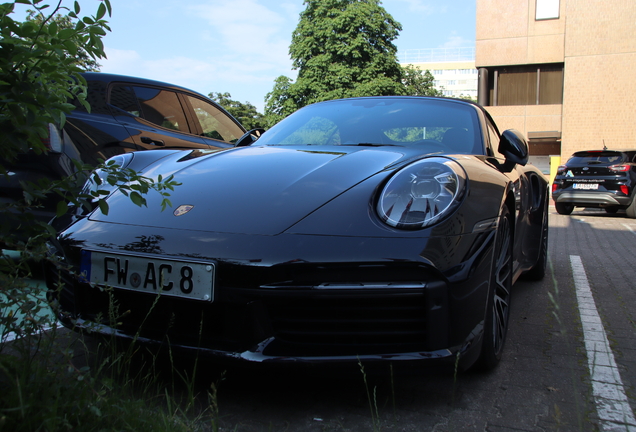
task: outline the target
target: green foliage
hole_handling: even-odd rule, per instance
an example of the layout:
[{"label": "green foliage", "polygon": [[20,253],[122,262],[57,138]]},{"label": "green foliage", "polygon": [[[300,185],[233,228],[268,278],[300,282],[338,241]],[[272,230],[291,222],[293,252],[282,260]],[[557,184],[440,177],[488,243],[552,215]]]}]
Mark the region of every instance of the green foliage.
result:
[{"label": "green foliage", "polygon": [[273,90],[266,95],[265,114],[266,123],[268,127],[271,127],[300,108],[295,98],[293,92],[297,89],[292,86],[292,80],[285,76],[279,76],[275,81]]},{"label": "green foliage", "polygon": [[[67,198],[73,205],[86,207],[90,210],[95,203],[104,214],[108,214],[109,209],[106,199],[114,189],[118,189],[121,193],[130,198],[132,202],[138,206],[147,206],[147,202],[144,196],[152,190],[156,191],[162,198],[161,207],[162,211],[172,205],[169,199],[170,193],[167,191],[173,191],[175,186],[180,185],[172,175],[164,179],[162,175],[158,175],[157,180],[143,176],[131,169],[118,166],[116,161],[112,159],[99,166],[90,176],[87,186],[80,193],[70,194]],[[57,216],[63,215],[67,209],[63,209]]]},{"label": "green foliage", "polygon": [[[80,7],[76,0],[72,11],[58,5],[47,15],[48,5],[41,5],[42,0],[21,0],[0,5],[0,149],[4,158],[10,160],[18,154],[31,149],[38,154],[47,151],[41,140],[47,138],[48,123],[63,125],[67,114],[74,108],[68,101],[75,97],[88,107],[85,101],[85,80],[79,75],[83,70],[76,57],[80,52],[94,60],[105,57],[101,38],[109,28],[103,17],[111,12],[110,0],[102,0],[95,16],[79,17]],[[16,3],[29,5],[35,10],[33,14],[36,18],[22,22],[16,21],[11,18]],[[54,18],[62,9],[67,11],[65,17]],[[1,173],[5,172],[4,164],[0,168]]]},{"label": "green foliage", "polygon": [[305,0],[306,9],[301,13],[299,23],[292,35],[290,53],[294,68],[298,70],[298,79],[294,82],[283,76],[277,78],[273,91],[267,94],[265,113],[269,124],[283,118],[299,108],[314,102],[347,97],[405,94],[401,70],[396,57],[397,49],[393,43],[402,27],[381,5],[378,0]]},{"label": "green foliage", "polygon": [[403,68],[403,76],[402,81],[405,86],[407,95],[418,96],[443,96],[443,93],[434,87],[434,77],[428,69],[424,71],[410,64]]},{"label": "green foliage", "polygon": [[[52,17],[47,17],[41,12],[37,13],[30,9],[28,12],[27,21],[33,21],[37,26],[41,26],[47,18],[51,24],[56,23],[58,30],[58,34],[62,33],[61,30],[68,29],[72,30],[74,28],[74,24],[70,16],[58,14]],[[73,57],[76,63],[82,70],[86,71],[99,72],[101,65],[93,58],[81,47],[77,47],[77,51]]]},{"label": "green foliage", "polygon": [[256,128],[263,128],[265,125],[265,120],[263,114],[259,113],[254,105],[248,102],[242,103],[231,99],[231,93],[219,93],[211,92],[208,96],[215,102],[221,106],[226,110],[234,117],[248,130]]},{"label": "green foliage", "polygon": [[[109,0],[101,0],[94,16],[79,16],[81,6],[75,1],[71,10],[61,6],[61,2],[52,8],[38,0],[16,0],[15,2],[0,4],[0,175],[10,178],[8,173],[19,154],[25,162],[49,155],[43,140],[48,138],[49,126],[63,127],[67,114],[75,107],[67,101],[77,98],[88,110],[85,81],[81,75],[83,63],[79,60],[85,54],[91,61],[105,57],[101,38],[109,29],[104,17],[112,12]],[[45,202],[53,208],[56,202],[58,216],[67,212],[70,204],[76,206],[98,206],[105,212],[109,211],[104,199],[113,189],[119,189],[138,205],[146,205],[144,195],[153,190],[161,195],[163,208],[170,205],[169,193],[178,183],[171,178],[150,179],[130,170],[122,169],[113,161],[109,161],[91,176],[97,187],[82,189],[86,176],[94,167],[75,163],[76,176],[55,181],[43,178],[36,183],[20,182],[24,195],[0,202],[0,248],[19,251],[20,258],[17,262],[4,252],[0,253],[0,336],[11,333],[21,336],[30,336],[46,324],[46,318],[37,318],[37,312],[44,307],[35,298],[23,279],[30,277],[30,264],[46,257],[46,243],[56,233],[50,225],[37,219],[35,215]],[[17,3],[26,5],[34,9],[23,23],[10,18]],[[0,351],[4,344],[0,339]]]}]

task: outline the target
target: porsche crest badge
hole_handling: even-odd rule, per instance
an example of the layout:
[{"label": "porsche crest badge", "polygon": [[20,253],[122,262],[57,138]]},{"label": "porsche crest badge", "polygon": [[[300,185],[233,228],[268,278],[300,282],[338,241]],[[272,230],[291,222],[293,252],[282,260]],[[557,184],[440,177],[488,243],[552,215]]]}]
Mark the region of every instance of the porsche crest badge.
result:
[{"label": "porsche crest badge", "polygon": [[181,216],[187,213],[195,207],[192,205],[181,205],[173,212],[174,216]]}]

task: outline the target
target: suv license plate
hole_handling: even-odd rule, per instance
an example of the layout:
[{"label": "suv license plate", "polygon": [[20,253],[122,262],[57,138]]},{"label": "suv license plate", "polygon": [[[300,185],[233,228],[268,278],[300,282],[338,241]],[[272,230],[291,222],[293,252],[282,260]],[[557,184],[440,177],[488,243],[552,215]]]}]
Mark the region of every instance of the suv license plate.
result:
[{"label": "suv license plate", "polygon": [[599,183],[574,183],[573,185],[573,189],[593,190],[597,190],[599,185],[597,184]]},{"label": "suv license plate", "polygon": [[214,263],[195,263],[107,253],[83,250],[80,269],[83,280],[97,285],[143,292],[198,300],[213,301],[215,268]]}]

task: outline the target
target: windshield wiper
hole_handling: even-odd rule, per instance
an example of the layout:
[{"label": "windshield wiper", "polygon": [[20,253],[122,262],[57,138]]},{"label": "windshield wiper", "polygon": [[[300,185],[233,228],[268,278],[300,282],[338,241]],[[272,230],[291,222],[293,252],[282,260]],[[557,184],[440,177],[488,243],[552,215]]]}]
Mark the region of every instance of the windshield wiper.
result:
[{"label": "windshield wiper", "polygon": [[372,147],[391,146],[397,146],[394,144],[374,143],[349,143],[345,144],[341,144],[341,145],[346,146],[365,146]]}]

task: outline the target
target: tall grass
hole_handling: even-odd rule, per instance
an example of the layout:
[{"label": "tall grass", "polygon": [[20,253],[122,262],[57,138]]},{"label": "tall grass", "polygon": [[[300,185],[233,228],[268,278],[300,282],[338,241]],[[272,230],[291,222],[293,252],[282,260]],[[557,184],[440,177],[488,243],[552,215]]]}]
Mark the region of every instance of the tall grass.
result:
[{"label": "tall grass", "polygon": [[[13,341],[0,343],[0,431],[66,431],[70,430],[93,431],[113,430],[124,431],[187,431],[200,430],[206,424],[206,430],[218,431],[218,381],[206,390],[208,406],[200,406],[194,401],[201,399],[196,389],[196,363],[192,373],[179,371],[170,352],[166,362],[161,354],[147,350],[134,341],[124,348],[113,338],[100,339],[84,338],[66,330],[54,327],[48,331],[28,333]],[[116,305],[110,303],[113,317],[117,314]]]}]

